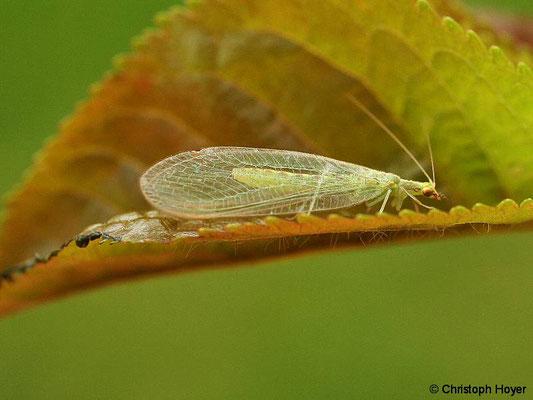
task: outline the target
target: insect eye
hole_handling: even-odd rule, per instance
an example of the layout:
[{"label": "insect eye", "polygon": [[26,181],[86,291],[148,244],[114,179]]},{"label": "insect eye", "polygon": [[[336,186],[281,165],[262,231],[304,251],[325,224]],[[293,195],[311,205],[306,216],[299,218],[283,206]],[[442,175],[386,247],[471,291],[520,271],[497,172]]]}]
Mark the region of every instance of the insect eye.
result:
[{"label": "insect eye", "polygon": [[427,197],[431,197],[433,194],[433,190],[432,190],[428,188],[427,188],[422,191],[423,195]]}]

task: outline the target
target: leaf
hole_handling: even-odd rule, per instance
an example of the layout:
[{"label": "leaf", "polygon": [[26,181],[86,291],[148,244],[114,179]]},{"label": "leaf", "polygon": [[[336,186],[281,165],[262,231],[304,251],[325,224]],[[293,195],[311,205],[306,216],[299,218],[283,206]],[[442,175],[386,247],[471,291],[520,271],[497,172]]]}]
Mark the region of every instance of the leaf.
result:
[{"label": "leaf", "polygon": [[397,215],[359,215],[355,217],[348,217],[332,214],[322,218],[312,215],[299,215],[295,221],[274,217],[242,221],[215,221],[207,222],[177,220],[153,211],[144,214],[132,213],[116,217],[105,223],[93,225],[45,259],[35,260],[29,264],[10,269],[4,273],[4,282],[0,295],[0,314],[13,311],[74,290],[115,280],[164,271],[186,272],[202,266],[223,267],[230,263],[238,263],[249,260],[259,260],[279,255],[300,252],[303,246],[309,249],[331,248],[340,245],[357,243],[361,245],[378,243],[382,241],[432,238],[497,229],[500,225],[515,224],[533,221],[533,200],[527,199],[520,206],[512,201],[501,202],[496,208],[477,203],[471,210],[460,206],[452,208],[449,213],[433,210],[426,214],[421,214],[408,210],[403,210]]},{"label": "leaf", "polygon": [[472,10],[460,3],[452,0],[438,0],[432,2],[438,14],[444,16],[448,16],[459,22],[466,29],[474,30],[484,42],[492,44],[502,48],[512,61],[516,63],[523,62],[530,65],[533,60],[530,48],[523,45],[528,42],[527,35],[527,31],[521,24],[527,25],[527,18],[494,12],[490,12],[483,8],[479,9],[477,7]]},{"label": "leaf", "polygon": [[[92,99],[80,106],[38,158],[34,170],[8,204],[6,219],[0,234],[0,265],[7,267],[25,260],[30,260],[5,274],[8,278],[34,264],[33,256],[47,264],[15,282],[5,293],[23,293],[29,302],[92,284],[136,274],[240,260],[234,253],[236,246],[248,259],[279,255],[277,248],[265,245],[265,238],[304,237],[292,251],[296,252],[332,240],[322,235],[345,232],[400,230],[406,237],[414,230],[444,228],[458,224],[513,224],[531,221],[529,199],[519,207],[511,200],[495,208],[454,208],[449,214],[431,213],[426,216],[404,212],[399,217],[339,218],[313,219],[314,223],[268,219],[257,224],[241,221],[209,236],[210,223],[185,223],[186,231],[169,229],[184,222],[136,217],[146,240],[156,241],[148,246],[124,241],[89,256],[95,248],[79,249],[71,243],[56,256],[59,247],[87,226],[123,213],[147,211],[149,207],[138,190],[138,177],[148,166],[172,153],[214,145],[235,145],[291,149],[313,152],[414,178],[411,160],[363,113],[346,99],[351,92],[399,135],[401,139],[419,158],[427,161],[426,134],[431,135],[439,184],[454,205],[495,204],[508,197],[520,200],[531,196],[533,185],[533,90],[533,73],[523,62],[516,67],[497,46],[487,49],[478,36],[448,17],[442,19],[426,1],[376,0],[372,2],[336,0],[300,2],[293,0],[283,2],[230,0],[222,2],[208,1],[173,10],[159,17],[159,29],[147,32],[136,43],[136,53],[116,59],[117,70],[92,89]],[[180,241],[197,240],[206,244],[195,258],[178,251]],[[440,1],[436,10],[461,16],[471,26],[476,21]],[[156,227],[170,227],[162,238],[155,233]],[[53,277],[55,269],[69,276]],[[175,242],[173,233],[187,237]],[[501,212],[509,203],[513,212]],[[358,237],[345,242],[359,243]]]}]

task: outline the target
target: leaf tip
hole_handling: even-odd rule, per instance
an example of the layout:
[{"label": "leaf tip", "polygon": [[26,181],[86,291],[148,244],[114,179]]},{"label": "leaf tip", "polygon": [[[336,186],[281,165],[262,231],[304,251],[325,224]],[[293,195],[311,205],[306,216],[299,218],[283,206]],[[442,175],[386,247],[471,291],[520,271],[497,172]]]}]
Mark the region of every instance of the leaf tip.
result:
[{"label": "leaf tip", "polygon": [[415,211],[410,209],[402,209],[398,214],[399,217],[409,219],[415,216],[419,215],[420,214]]},{"label": "leaf tip", "polygon": [[123,54],[119,54],[119,55],[113,57],[112,62],[113,67],[118,71],[122,71],[126,69],[128,58],[127,56]]},{"label": "leaf tip", "polygon": [[477,203],[472,206],[472,212],[479,214],[484,214],[491,211],[491,207],[482,203]]},{"label": "leaf tip", "polygon": [[464,30],[462,26],[455,20],[452,17],[446,16],[442,18],[442,21],[445,27],[452,33],[459,34],[463,34]]},{"label": "leaf tip", "polygon": [[470,29],[466,31],[466,35],[467,39],[469,45],[474,47],[485,51],[486,49],[486,45],[476,32]]},{"label": "leaf tip", "polygon": [[324,220],[321,218],[315,215],[311,214],[298,214],[296,218],[298,223],[306,223],[318,225],[319,224],[323,224]]},{"label": "leaf tip", "polygon": [[282,218],[274,216],[268,216],[263,219],[266,225],[271,226],[276,226],[282,224],[284,220]]},{"label": "leaf tip", "polygon": [[339,221],[347,219],[341,215],[334,213],[332,213],[327,216],[327,220],[330,221],[334,222]]},{"label": "leaf tip", "polygon": [[183,2],[186,4],[180,5],[180,4],[172,6],[171,8],[165,11],[157,13],[154,19],[156,25],[162,28],[164,28],[174,23],[177,18],[187,7],[186,2]]},{"label": "leaf tip", "polygon": [[200,227],[197,232],[200,236],[205,238],[214,237],[220,234],[220,231],[216,229],[212,228],[204,227]]},{"label": "leaf tip", "polygon": [[497,209],[502,210],[510,210],[519,208],[518,204],[513,200],[511,199],[506,199],[502,201],[496,206]]},{"label": "leaf tip", "polygon": [[419,11],[425,11],[431,9],[431,7],[427,0],[419,0],[416,2],[416,6]]},{"label": "leaf tip", "polygon": [[489,50],[489,52],[491,59],[493,63],[499,66],[505,67],[506,66],[511,66],[512,64],[503,51],[499,46],[491,46]]},{"label": "leaf tip", "polygon": [[[242,229],[243,225],[244,224],[238,223],[229,223],[224,226],[224,230],[230,232],[234,232],[239,230]],[[245,223],[244,225],[246,225]],[[248,226],[250,226],[249,224]]]},{"label": "leaf tip", "polygon": [[453,216],[464,216],[470,213],[471,211],[467,208],[463,206],[459,205],[460,206],[456,206],[450,209],[449,214]]},{"label": "leaf tip", "polygon": [[436,208],[432,208],[432,209],[428,211],[427,215],[432,218],[437,218],[444,217],[448,214],[447,213],[443,211]]},{"label": "leaf tip", "polygon": [[161,31],[158,29],[152,28],[148,28],[143,31],[143,33],[136,37],[132,41],[132,46],[134,50],[141,52],[147,48],[153,41],[153,39],[161,35]]},{"label": "leaf tip", "polygon": [[522,208],[533,209],[533,199],[531,198],[527,198],[521,202],[519,207]]},{"label": "leaf tip", "polygon": [[437,13],[429,2],[425,0],[418,0],[416,4],[416,10],[419,16],[423,19],[432,20],[430,21],[435,21],[440,19],[439,15]]},{"label": "leaf tip", "polygon": [[519,62],[517,66],[517,70],[520,76],[526,77],[530,79],[533,77],[533,72],[529,65],[523,62]]},{"label": "leaf tip", "polygon": [[[96,97],[102,92],[103,86],[100,82],[95,82],[97,83],[92,83],[89,87],[89,93],[92,97]],[[70,118],[65,118],[65,120],[68,120]],[[61,121],[61,124],[63,124],[63,121]]]}]

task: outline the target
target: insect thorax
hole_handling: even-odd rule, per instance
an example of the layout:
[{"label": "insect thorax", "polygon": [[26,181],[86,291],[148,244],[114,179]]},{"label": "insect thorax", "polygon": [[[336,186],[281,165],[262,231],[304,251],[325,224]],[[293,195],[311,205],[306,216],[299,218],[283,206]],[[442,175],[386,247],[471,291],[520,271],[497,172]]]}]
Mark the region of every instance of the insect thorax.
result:
[{"label": "insect thorax", "polygon": [[406,190],[410,193],[417,195],[425,189],[425,188],[434,186],[431,183],[427,182],[422,182],[409,180],[401,179],[399,183],[399,186]]}]

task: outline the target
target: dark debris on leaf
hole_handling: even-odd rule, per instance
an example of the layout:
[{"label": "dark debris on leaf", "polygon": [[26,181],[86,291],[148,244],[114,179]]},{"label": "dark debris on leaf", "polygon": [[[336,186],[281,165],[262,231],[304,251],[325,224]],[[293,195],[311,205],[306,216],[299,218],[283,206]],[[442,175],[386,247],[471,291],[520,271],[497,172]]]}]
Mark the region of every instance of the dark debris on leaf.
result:
[{"label": "dark debris on leaf", "polygon": [[13,281],[17,275],[21,275],[25,273],[36,266],[36,265],[45,263],[55,257],[66,247],[73,241],[74,241],[77,247],[84,248],[88,246],[90,242],[101,238],[101,244],[109,241],[112,244],[120,242],[120,238],[115,237],[98,231],[79,235],[74,239],[69,240],[63,244],[57,249],[53,251],[46,257],[37,256],[23,263],[5,269],[0,275],[0,283],[3,281]]}]

